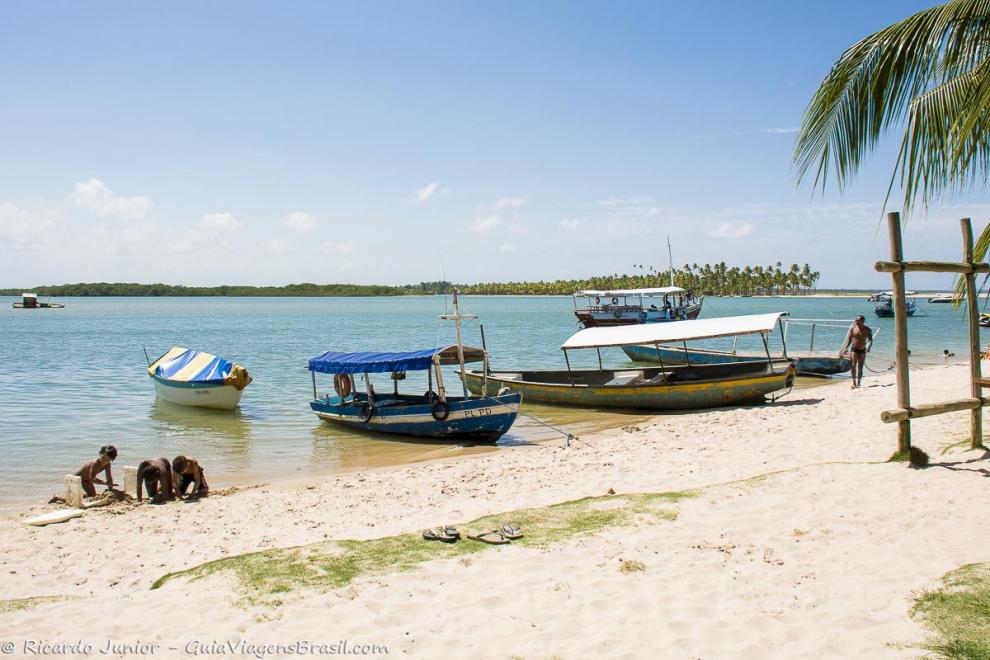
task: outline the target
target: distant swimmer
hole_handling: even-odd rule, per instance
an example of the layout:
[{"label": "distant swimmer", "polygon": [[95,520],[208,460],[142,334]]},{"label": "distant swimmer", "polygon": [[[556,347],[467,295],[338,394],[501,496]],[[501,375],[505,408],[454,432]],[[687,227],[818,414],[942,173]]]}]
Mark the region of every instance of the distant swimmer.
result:
[{"label": "distant swimmer", "polygon": [[180,497],[184,497],[189,486],[194,486],[189,498],[197,498],[206,496],[209,492],[209,487],[207,483],[203,469],[195,458],[181,455],[175,457],[172,462],[173,482],[176,495]]},{"label": "distant swimmer", "polygon": [[851,372],[853,380],[852,388],[860,388],[867,352],[872,348],[873,338],[872,329],[865,325],[865,319],[864,315],[858,315],[850,328],[839,352],[840,358],[845,356],[847,347],[850,351],[850,357],[852,364]]},{"label": "distant swimmer", "polygon": [[[116,459],[118,452],[114,445],[108,445],[100,448],[98,457],[86,463],[74,474],[81,478],[83,489],[87,497],[95,497],[97,493],[94,484],[106,485],[109,489],[116,485],[112,480],[111,465],[112,461]],[[65,501],[64,497],[55,495],[51,498],[50,503],[61,502]],[[96,476],[102,472],[106,475],[104,481]]]},{"label": "distant swimmer", "polygon": [[944,349],[943,353],[943,357],[946,361],[950,358],[955,357],[955,353],[951,353],[948,349]]},{"label": "distant swimmer", "polygon": [[156,503],[166,500],[174,500],[174,489],[171,466],[167,458],[144,460],[139,464],[137,474],[137,500],[142,502],[142,493],[146,488],[149,499]]}]

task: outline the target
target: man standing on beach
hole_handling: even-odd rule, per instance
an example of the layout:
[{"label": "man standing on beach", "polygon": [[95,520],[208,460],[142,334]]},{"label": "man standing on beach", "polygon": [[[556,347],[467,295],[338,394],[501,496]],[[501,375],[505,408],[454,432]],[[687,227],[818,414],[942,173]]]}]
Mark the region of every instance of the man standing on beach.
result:
[{"label": "man standing on beach", "polygon": [[873,338],[872,330],[865,323],[864,315],[858,315],[850,328],[839,352],[839,358],[844,357],[848,346],[851,353],[850,357],[852,364],[851,370],[853,381],[852,387],[856,388],[860,386],[866,359],[866,353],[872,348]]}]

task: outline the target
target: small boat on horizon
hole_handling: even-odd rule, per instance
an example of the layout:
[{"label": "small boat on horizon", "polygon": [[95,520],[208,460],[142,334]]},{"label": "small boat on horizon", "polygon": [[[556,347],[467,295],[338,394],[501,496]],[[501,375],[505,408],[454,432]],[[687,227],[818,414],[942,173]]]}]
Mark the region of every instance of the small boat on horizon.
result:
[{"label": "small boat on horizon", "polygon": [[[875,294],[870,298],[875,302],[874,311],[877,317],[886,318],[890,318],[894,317],[894,305],[893,307],[894,294],[891,290]],[[907,316],[912,316],[916,310],[916,304],[913,298],[917,293],[913,291],[905,291],[905,309]]]},{"label": "small boat on horizon", "polygon": [[960,297],[954,294],[941,294],[928,298],[928,303],[932,303],[936,304],[941,303],[953,303],[961,299]]},{"label": "small boat on horizon", "polygon": [[174,347],[148,365],[147,372],[154,381],[157,395],[164,400],[180,405],[225,410],[232,410],[239,404],[244,388],[252,382],[252,378],[244,368],[228,360],[203,351],[178,347]]},{"label": "small boat on horizon", "polygon": [[18,309],[60,309],[66,306],[63,304],[52,302],[51,296],[47,302],[43,302],[38,300],[37,294],[33,293],[23,292],[21,302],[12,304],[13,308]]},{"label": "small boat on horizon", "polygon": [[[528,370],[468,371],[462,376],[469,390],[477,392],[491,381],[504,391],[523,393],[528,401],[565,405],[656,410],[682,410],[757,403],[778,392],[792,387],[797,373],[793,359],[770,357],[769,348],[765,359],[701,365],[669,366],[661,363],[659,367],[604,369],[601,360],[601,348],[648,344],[657,347],[664,343],[759,334],[767,347],[767,337],[784,313],[754,315],[645,325],[589,328],[577,332],[561,346],[567,365],[567,370]],[[599,360],[599,369],[571,370],[568,350],[596,349]]]},{"label": "small boat on horizon", "polygon": [[[467,387],[463,387],[463,397],[449,396],[444,382],[442,366],[458,364],[463,375],[466,363],[483,362],[483,374],[488,372],[488,356],[485,349],[462,345],[459,321],[477,317],[459,313],[456,291],[453,298],[454,314],[441,316],[442,320],[455,320],[457,337],[456,345],[409,352],[342,352],[328,351],[309,360],[308,366],[313,378],[313,398],[310,407],[321,420],[364,430],[426,438],[495,442],[512,427],[523,399],[520,393],[488,394],[488,378],[483,378],[475,397],[471,397]],[[426,371],[428,375],[427,392],[422,395],[400,394],[398,384],[405,379],[407,371]],[[372,373],[390,373],[393,386],[392,393],[376,394],[371,378]],[[316,373],[333,374],[335,395],[318,393]],[[356,392],[355,375],[363,375],[364,392]]]}]

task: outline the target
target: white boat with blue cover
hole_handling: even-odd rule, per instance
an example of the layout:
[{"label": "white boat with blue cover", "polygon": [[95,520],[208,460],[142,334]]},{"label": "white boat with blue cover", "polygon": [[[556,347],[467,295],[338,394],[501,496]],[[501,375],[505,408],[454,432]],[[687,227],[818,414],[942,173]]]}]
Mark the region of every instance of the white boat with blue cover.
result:
[{"label": "white boat with blue cover", "polygon": [[[487,370],[487,355],[482,348],[449,346],[410,352],[369,352],[349,353],[329,351],[309,360],[308,368],[313,374],[314,400],[309,405],[321,420],[366,430],[438,439],[495,441],[510,429],[516,418],[522,398],[522,394],[488,395],[486,383],[478,397],[448,397],[443,380],[441,366],[483,361]],[[430,375],[427,393],[420,395],[399,394],[398,385],[408,371],[425,371]],[[376,394],[370,378],[371,373],[391,373],[394,385],[392,394]],[[317,393],[316,373],[334,374],[335,395]],[[356,392],[354,375],[363,376],[365,392]]]},{"label": "white boat with blue cover", "polygon": [[246,369],[230,361],[202,351],[178,347],[174,347],[149,365],[147,371],[154,382],[159,397],[172,403],[189,406],[227,410],[233,410],[239,403],[244,389],[252,380]]}]

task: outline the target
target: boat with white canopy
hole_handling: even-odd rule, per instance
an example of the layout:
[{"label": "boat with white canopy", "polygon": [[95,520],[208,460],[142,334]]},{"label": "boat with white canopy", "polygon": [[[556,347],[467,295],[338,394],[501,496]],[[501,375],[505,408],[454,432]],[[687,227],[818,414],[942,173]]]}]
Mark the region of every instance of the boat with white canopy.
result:
[{"label": "boat with white canopy", "polygon": [[[548,371],[525,370],[467,371],[463,377],[471,392],[479,392],[484,381],[504,391],[524,393],[528,401],[579,406],[634,408],[657,410],[679,410],[762,402],[767,397],[792,387],[796,374],[794,361],[786,357],[772,357],[767,339],[785,313],[763,314],[658,324],[587,328],[576,333],[561,346],[567,366],[566,370]],[[658,348],[664,344],[743,335],[758,335],[762,337],[766,355],[762,358],[728,363],[696,365],[692,364],[672,366],[666,364],[658,352],[658,367],[609,369],[602,365],[601,348],[648,345]],[[571,369],[569,351],[591,349],[597,352],[599,369]]]},{"label": "boat with white canopy", "polygon": [[[893,291],[886,291],[875,294],[869,299],[875,303],[874,310],[876,316],[883,318],[894,318],[894,297],[895,295]],[[917,292],[911,291],[905,291],[905,312],[907,316],[912,316],[915,312],[917,308],[914,298]]]},{"label": "boat with white canopy", "polygon": [[675,286],[652,288],[578,291],[573,294],[575,308],[574,313],[581,325],[586,328],[609,326],[656,323],[695,319],[700,314],[704,297],[696,297],[686,290]]}]

